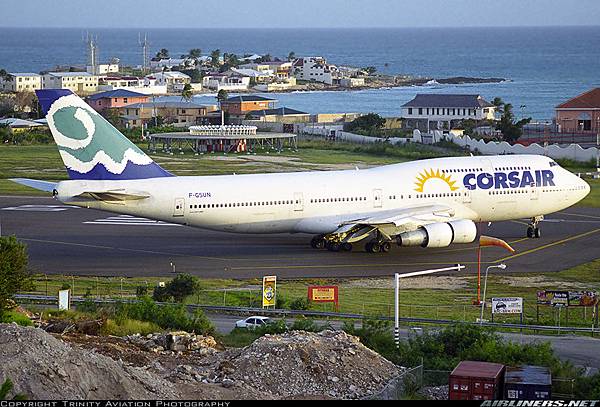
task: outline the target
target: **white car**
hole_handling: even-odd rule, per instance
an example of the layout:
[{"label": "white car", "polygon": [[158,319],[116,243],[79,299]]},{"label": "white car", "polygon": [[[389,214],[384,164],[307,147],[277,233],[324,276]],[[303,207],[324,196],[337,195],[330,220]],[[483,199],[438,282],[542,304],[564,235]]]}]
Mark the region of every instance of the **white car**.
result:
[{"label": "white car", "polygon": [[270,318],[262,316],[252,316],[245,319],[237,321],[235,325],[237,329],[238,328],[255,329],[255,328],[264,326],[272,322]]}]

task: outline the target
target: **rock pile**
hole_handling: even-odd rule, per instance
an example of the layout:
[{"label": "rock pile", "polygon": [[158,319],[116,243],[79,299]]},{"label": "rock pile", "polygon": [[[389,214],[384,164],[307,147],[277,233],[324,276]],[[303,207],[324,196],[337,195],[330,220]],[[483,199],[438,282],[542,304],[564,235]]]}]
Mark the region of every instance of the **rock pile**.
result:
[{"label": "rock pile", "polygon": [[418,391],[419,393],[429,400],[448,400],[449,386],[447,385],[443,386],[432,386],[424,387]]},{"label": "rock pile", "polygon": [[73,347],[39,329],[19,326],[15,324],[0,324],[0,382],[9,377],[14,382],[14,391],[25,395],[30,399],[135,399],[178,398],[173,384],[150,373],[144,369],[128,366],[123,363],[92,351]]},{"label": "rock pile", "polygon": [[125,338],[128,342],[136,345],[144,350],[157,353],[165,351],[178,352],[194,351],[201,355],[210,354],[220,350],[220,348],[215,340],[212,336],[205,336],[188,333],[184,331],[178,331],[174,332],[149,334],[146,337],[139,334],[132,335]]},{"label": "rock pile", "polygon": [[217,370],[221,375],[222,384],[227,380],[238,382],[283,398],[308,397],[312,396],[349,399],[364,397],[378,392],[392,379],[401,373],[401,369],[360,343],[358,338],[339,331],[324,331],[320,333],[312,333],[301,331],[294,331],[281,335],[265,335],[220,364]]}]

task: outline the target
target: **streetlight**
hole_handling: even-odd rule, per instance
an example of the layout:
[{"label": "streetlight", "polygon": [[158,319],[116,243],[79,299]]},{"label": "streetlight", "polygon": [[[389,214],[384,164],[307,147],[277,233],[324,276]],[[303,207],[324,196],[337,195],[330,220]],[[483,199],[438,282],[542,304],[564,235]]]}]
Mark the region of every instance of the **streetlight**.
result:
[{"label": "streetlight", "polygon": [[399,346],[400,337],[399,336],[399,322],[400,318],[399,313],[399,280],[402,278],[412,277],[431,274],[446,271],[459,271],[465,268],[465,265],[456,264],[455,266],[437,269],[426,270],[422,271],[412,272],[400,274],[396,272],[394,276],[395,284],[395,316],[394,337],[396,346]]},{"label": "streetlight", "polygon": [[507,266],[503,263],[502,264],[496,265],[492,265],[487,267],[486,270],[484,282],[483,300],[481,303],[480,324],[480,326],[483,322],[483,313],[484,311],[486,294],[487,282],[488,273],[489,269],[493,268],[497,268],[501,270],[505,270]]},{"label": "streetlight", "polygon": [[176,268],[174,263],[172,262],[170,262],[170,266],[172,267],[172,273],[176,273]]}]

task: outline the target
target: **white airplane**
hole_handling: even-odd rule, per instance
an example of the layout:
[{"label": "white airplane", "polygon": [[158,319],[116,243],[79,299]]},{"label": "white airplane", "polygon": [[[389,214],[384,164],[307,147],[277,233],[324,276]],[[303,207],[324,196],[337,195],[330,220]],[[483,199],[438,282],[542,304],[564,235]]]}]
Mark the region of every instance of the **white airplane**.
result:
[{"label": "white airplane", "polygon": [[430,159],[361,170],[208,176],[174,176],[163,169],[81,99],[67,90],[42,90],[36,92],[47,117],[49,126],[71,179],[56,183],[26,179],[13,179],[18,183],[50,192],[62,203],[214,230],[241,233],[314,233],[311,244],[314,248],[326,248],[331,251],[350,251],[355,243],[365,243],[367,252],[388,252],[394,242],[401,246],[444,247],[454,243],[472,243],[477,237],[476,223],[530,218],[527,237],[540,238],[539,222],[545,215],[565,209],[583,199],[591,191],[588,184],[546,156],[529,155],[484,156]]}]

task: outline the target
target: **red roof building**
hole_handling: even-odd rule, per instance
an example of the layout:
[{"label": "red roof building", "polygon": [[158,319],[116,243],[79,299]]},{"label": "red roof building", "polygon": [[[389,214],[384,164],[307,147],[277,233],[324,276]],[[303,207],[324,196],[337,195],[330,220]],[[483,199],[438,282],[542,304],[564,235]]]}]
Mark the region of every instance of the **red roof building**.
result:
[{"label": "red roof building", "polygon": [[559,132],[586,132],[595,133],[600,132],[600,88],[594,88],[555,107],[556,113],[556,122],[559,127]]}]

